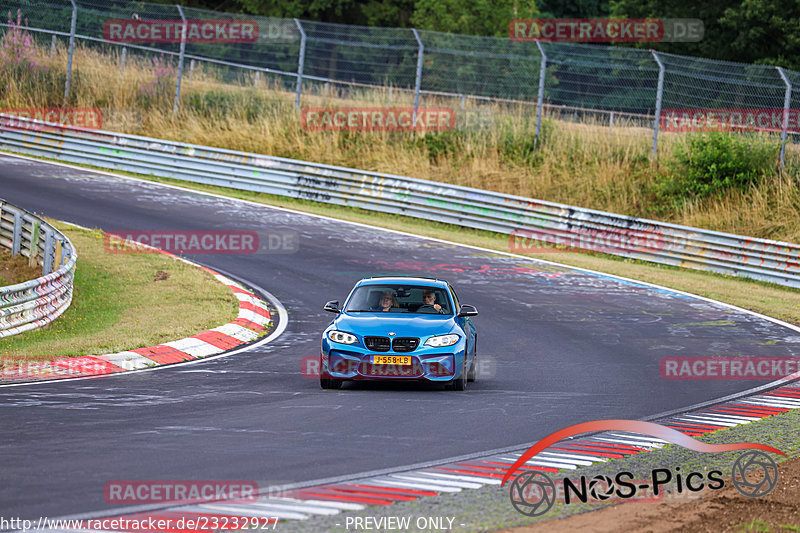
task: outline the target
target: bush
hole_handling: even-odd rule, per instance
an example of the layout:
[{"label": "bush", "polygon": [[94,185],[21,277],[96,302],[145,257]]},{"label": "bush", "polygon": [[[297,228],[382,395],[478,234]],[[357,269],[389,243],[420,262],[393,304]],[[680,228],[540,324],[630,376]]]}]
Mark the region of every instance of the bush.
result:
[{"label": "bush", "polygon": [[456,130],[449,130],[438,132],[427,132],[421,135],[410,137],[410,146],[423,149],[427,152],[428,159],[432,162],[436,162],[440,158],[461,156],[465,155],[467,135],[464,132]]},{"label": "bush", "polygon": [[700,198],[714,195],[718,196],[730,189],[744,189],[761,181],[763,177],[773,172],[778,162],[779,145],[761,136],[715,132],[689,136],[685,147],[679,144],[667,166],[668,174],[662,177],[662,191],[683,198]]},{"label": "bush", "polygon": [[254,90],[241,89],[224,91],[220,90],[213,90],[206,92],[191,94],[188,98],[189,108],[207,118],[220,120],[226,117],[232,117],[241,118],[252,124],[268,115],[275,102],[261,96]]}]

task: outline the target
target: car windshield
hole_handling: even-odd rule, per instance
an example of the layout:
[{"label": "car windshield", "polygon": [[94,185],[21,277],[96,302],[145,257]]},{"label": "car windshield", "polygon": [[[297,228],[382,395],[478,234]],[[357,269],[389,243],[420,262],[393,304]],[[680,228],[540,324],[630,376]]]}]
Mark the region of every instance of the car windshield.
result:
[{"label": "car windshield", "polygon": [[452,315],[449,299],[445,290],[437,287],[387,284],[388,285],[364,285],[357,288],[348,302],[345,312],[379,312]]}]

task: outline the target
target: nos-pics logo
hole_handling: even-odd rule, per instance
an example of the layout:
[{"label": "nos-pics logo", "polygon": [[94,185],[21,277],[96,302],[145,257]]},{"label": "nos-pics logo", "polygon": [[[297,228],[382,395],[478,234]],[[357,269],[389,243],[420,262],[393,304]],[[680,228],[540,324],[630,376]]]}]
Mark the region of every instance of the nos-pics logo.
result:
[{"label": "nos-pics logo", "polygon": [[[509,495],[513,507],[520,513],[533,517],[544,515],[551,509],[557,500],[567,504],[592,501],[604,501],[614,498],[621,499],[642,498],[642,492],[657,499],[667,490],[673,490],[678,493],[697,492],[704,489],[719,490],[725,486],[722,470],[712,470],[708,472],[681,472],[679,466],[673,469],[659,468],[651,470],[649,478],[635,479],[631,472],[618,472],[615,476],[600,475],[589,478],[582,476],[578,479],[562,478],[558,484],[545,473],[528,469],[518,475],[512,482]],[[573,435],[599,431],[624,431],[652,436],[702,453],[715,453],[748,449],[735,460],[731,473],[733,486],[742,494],[749,497],[760,497],[770,493],[778,482],[778,466],[769,455],[759,450],[785,455],[779,450],[765,445],[753,443],[741,443],[717,445],[703,443],[673,429],[649,422],[626,420],[601,420],[574,425],[556,432],[541,440],[522,455],[509,469],[503,479],[503,484],[523,465],[541,451],[555,443]]]}]

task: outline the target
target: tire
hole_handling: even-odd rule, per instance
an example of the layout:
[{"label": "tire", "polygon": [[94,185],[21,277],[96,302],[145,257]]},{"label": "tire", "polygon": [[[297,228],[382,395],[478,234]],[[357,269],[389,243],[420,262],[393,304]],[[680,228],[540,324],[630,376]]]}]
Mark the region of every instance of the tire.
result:
[{"label": "tire", "polygon": [[468,382],[476,382],[477,366],[477,337],[476,335],[475,342],[473,359],[468,372],[467,379]]},{"label": "tire", "polygon": [[466,391],[467,379],[466,357],[459,377],[452,380],[449,384],[449,388],[453,391]]},{"label": "tire", "polygon": [[342,385],[342,380],[322,378],[320,378],[320,384],[322,389],[340,389]]}]

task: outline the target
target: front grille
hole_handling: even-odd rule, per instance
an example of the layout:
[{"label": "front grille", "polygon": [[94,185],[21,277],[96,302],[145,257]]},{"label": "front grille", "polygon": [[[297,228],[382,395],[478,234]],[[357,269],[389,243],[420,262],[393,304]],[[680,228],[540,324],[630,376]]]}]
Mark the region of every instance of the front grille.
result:
[{"label": "front grille", "polygon": [[361,375],[368,376],[395,377],[410,378],[422,376],[424,370],[421,364],[414,360],[411,365],[381,365],[377,365],[367,362],[362,362],[359,366],[358,370]]},{"label": "front grille", "polygon": [[419,342],[419,338],[395,338],[392,343],[392,347],[393,351],[398,352],[410,352],[414,350],[418,347]]},{"label": "front grille", "polygon": [[375,336],[367,336],[363,339],[367,348],[372,351],[385,352],[389,351],[391,343],[389,337]]}]

